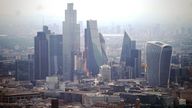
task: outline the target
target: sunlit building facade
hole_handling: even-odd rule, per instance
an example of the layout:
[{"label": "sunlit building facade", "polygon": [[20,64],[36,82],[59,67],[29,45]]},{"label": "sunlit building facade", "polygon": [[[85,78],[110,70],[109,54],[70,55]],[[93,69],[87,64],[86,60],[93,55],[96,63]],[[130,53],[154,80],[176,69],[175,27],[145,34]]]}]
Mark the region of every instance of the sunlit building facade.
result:
[{"label": "sunlit building facade", "polygon": [[65,10],[65,21],[63,23],[63,75],[62,75],[64,80],[73,80],[74,66],[74,55],[80,51],[80,26],[81,25],[77,24],[77,14],[76,10],[73,9],[73,3],[68,3],[67,6],[67,10]]}]

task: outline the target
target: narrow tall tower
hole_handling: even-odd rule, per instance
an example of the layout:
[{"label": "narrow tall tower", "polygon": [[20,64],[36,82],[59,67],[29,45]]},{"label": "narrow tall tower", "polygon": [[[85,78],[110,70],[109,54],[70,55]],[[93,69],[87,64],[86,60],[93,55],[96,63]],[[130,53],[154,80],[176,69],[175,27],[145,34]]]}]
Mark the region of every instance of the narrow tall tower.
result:
[{"label": "narrow tall tower", "polygon": [[37,32],[37,36],[34,38],[35,44],[34,43],[35,53],[35,71],[34,76],[35,80],[43,79],[47,78],[45,77],[48,76],[48,42],[45,31],[41,32]]},{"label": "narrow tall tower", "polygon": [[80,51],[80,26],[81,25],[77,24],[77,15],[76,10],[73,9],[73,3],[68,3],[67,6],[67,10],[65,10],[65,21],[63,23],[63,79],[66,80],[73,80],[74,64],[74,55]]}]

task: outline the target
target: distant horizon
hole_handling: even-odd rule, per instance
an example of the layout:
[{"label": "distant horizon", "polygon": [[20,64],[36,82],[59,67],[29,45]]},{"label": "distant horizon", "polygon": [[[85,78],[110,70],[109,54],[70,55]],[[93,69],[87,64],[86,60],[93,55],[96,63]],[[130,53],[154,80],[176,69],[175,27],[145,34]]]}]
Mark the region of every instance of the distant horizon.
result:
[{"label": "distant horizon", "polygon": [[1,4],[0,9],[0,16],[5,18],[10,16],[9,20],[14,19],[27,20],[22,18],[29,18],[29,20],[38,20],[42,21],[44,17],[45,23],[49,23],[50,20],[63,21],[64,19],[64,14],[66,9],[67,3],[73,3],[74,7],[77,11],[77,21],[85,21],[91,19],[98,20],[98,22],[106,23],[110,23],[114,22],[121,23],[127,22],[132,23],[150,23],[175,24],[173,23],[180,24],[184,24],[191,23],[192,15],[191,11],[192,9],[192,1],[188,0],[132,0],[120,0],[116,1],[106,0],[105,1],[99,0],[57,0],[20,0],[1,0],[0,3]]},{"label": "distant horizon", "polygon": [[86,21],[91,19],[93,20],[97,20],[98,26],[100,30],[104,28],[113,28],[120,25],[122,29],[123,28],[130,26],[137,28],[147,28],[154,27],[159,25],[163,27],[169,28],[170,27],[175,28],[188,27],[192,27],[192,14],[190,10],[192,10],[192,1],[188,0],[120,0],[116,1],[106,0],[105,1],[99,0],[53,0],[13,0],[0,0],[0,35],[5,35],[28,36],[34,36],[37,31],[41,30],[43,25],[48,25],[53,32],[57,33],[62,33],[62,23],[64,20],[65,15],[65,11],[67,7],[67,3],[74,3],[74,9],[77,10],[77,21],[81,26],[82,32],[85,26],[86,28]]}]

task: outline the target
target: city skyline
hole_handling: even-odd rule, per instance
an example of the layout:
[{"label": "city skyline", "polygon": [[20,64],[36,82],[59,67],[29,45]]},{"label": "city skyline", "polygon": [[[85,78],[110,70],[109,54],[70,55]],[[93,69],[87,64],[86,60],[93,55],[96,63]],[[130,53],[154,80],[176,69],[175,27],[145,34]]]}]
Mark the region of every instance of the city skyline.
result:
[{"label": "city skyline", "polygon": [[[129,108],[141,108],[145,107],[154,108],[169,108],[192,107],[192,26],[190,22],[192,18],[192,13],[188,10],[192,10],[192,1],[188,0],[122,0],[115,1],[109,0],[102,1],[98,0],[17,0],[0,0],[0,39],[0,108],[8,108],[13,107],[22,108],[26,107],[35,108],[78,108]],[[170,23],[172,27],[168,28]]]}]

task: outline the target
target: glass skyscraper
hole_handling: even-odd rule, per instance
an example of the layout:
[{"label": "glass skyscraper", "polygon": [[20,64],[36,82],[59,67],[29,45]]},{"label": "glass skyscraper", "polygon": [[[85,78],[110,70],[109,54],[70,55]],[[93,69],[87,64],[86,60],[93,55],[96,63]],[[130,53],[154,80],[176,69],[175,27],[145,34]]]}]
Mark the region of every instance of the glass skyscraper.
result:
[{"label": "glass skyscraper", "polygon": [[49,37],[49,75],[54,75],[58,74],[61,75],[63,71],[63,35],[59,35],[51,34]]},{"label": "glass skyscraper", "polygon": [[48,77],[48,40],[45,32],[38,32],[36,37],[35,38],[35,63],[34,75],[34,79],[38,80],[41,79],[45,79],[46,77],[47,75]]},{"label": "glass skyscraper", "polygon": [[125,62],[129,59],[130,59],[132,46],[132,42],[130,38],[127,33],[128,32],[124,32],[124,36],[123,41],[121,54],[120,61],[120,63]]},{"label": "glass skyscraper", "polygon": [[147,77],[148,81],[151,86],[167,86],[167,85],[169,82],[170,70],[170,66],[172,51],[172,47],[170,45],[155,41],[151,41],[147,43],[146,48],[146,63],[148,68],[148,72]]},{"label": "glass skyscraper", "polygon": [[120,78],[126,79],[129,78],[135,78],[140,76],[141,68],[141,50],[136,49],[136,41],[132,40],[131,39],[127,33],[128,32],[124,32],[124,36],[123,41],[121,55],[120,59],[121,69]]},{"label": "glass skyscraper", "polygon": [[105,62],[106,64],[106,52],[104,52],[104,40],[103,36],[101,39],[101,34],[99,35],[97,26],[97,22],[94,20],[91,20],[87,21],[87,28],[85,30],[85,52],[86,58],[85,56],[86,60],[86,67],[89,72],[90,75],[94,76],[98,74],[99,72],[99,67],[103,65]]}]

